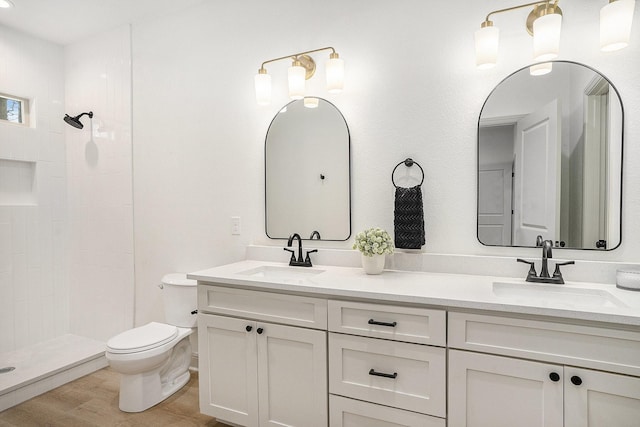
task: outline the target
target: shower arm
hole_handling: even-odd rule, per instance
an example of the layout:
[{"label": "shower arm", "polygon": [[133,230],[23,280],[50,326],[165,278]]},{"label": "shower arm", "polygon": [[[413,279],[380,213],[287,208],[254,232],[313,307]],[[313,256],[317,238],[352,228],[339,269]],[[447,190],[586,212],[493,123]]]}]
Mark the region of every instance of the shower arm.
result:
[{"label": "shower arm", "polygon": [[90,112],[86,112],[82,113],[74,118],[77,120],[79,120],[82,116],[87,115],[91,118],[93,117],[93,113],[91,110]]}]

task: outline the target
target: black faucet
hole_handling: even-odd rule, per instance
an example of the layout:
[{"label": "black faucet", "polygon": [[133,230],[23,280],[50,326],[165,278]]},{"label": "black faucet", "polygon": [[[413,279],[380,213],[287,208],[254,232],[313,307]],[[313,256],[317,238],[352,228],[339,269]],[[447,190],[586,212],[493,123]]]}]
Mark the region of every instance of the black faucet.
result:
[{"label": "black faucet", "polygon": [[545,240],[542,245],[542,263],[540,275],[539,277],[544,278],[548,278],[550,277],[548,269],[548,259],[552,259],[552,252],[553,242],[550,240]]},{"label": "black faucet", "polygon": [[317,236],[317,240],[321,240],[321,238],[320,233],[316,230],[314,230],[311,235],[310,238],[310,240],[313,240],[315,236],[316,238]]},{"label": "black faucet", "polygon": [[[311,250],[306,252],[306,256],[307,257],[303,258],[302,251],[302,239],[298,233],[294,233],[288,238],[287,247],[283,248],[286,251],[291,253],[291,256],[289,264],[291,266],[312,267],[312,263],[309,254],[317,252],[317,249]],[[296,237],[298,240],[298,257],[296,258],[294,250],[287,248],[292,246],[293,242]]]},{"label": "black faucet", "polygon": [[542,263],[540,275],[538,277],[535,269],[534,262],[518,258],[517,261],[531,265],[525,281],[529,282],[559,284],[565,284],[563,277],[559,266],[575,264],[575,261],[571,261],[560,263],[556,263],[554,272],[551,277],[548,270],[548,260],[552,258],[552,254],[553,240],[544,240],[540,246],[542,246]]}]

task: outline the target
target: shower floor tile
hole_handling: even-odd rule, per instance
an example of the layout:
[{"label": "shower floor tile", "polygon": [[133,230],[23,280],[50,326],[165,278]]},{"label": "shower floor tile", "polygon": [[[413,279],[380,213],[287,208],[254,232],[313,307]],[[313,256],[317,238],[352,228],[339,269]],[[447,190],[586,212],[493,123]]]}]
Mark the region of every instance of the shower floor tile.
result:
[{"label": "shower floor tile", "polygon": [[[69,334],[60,337],[10,352],[0,353],[0,368],[15,367],[13,371],[0,374],[0,396],[34,383],[45,380],[54,381],[53,376],[85,363],[104,356],[105,346],[103,342]],[[55,381],[64,383],[72,379],[64,381],[64,373],[62,377],[58,376]],[[52,388],[47,384],[43,384],[44,390]]]}]

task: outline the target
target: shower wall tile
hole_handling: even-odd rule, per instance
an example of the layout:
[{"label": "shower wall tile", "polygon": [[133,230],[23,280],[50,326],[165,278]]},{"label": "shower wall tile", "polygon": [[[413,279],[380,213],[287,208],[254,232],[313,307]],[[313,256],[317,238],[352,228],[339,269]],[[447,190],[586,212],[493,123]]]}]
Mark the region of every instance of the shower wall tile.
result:
[{"label": "shower wall tile", "polygon": [[29,327],[31,307],[31,303],[25,300],[16,300],[14,303],[14,340],[15,348],[18,349],[25,347],[36,342],[34,337],[29,335],[30,331]]},{"label": "shower wall tile", "polygon": [[[32,162],[35,168],[35,191],[27,206],[7,201],[0,206],[0,306],[0,352],[14,350],[47,339],[68,333],[68,310],[68,306],[50,303],[59,292],[55,288],[58,284],[55,278],[58,271],[68,271],[67,245],[54,246],[54,230],[68,221],[67,209],[61,203],[67,201],[66,166],[66,146],[61,132],[64,101],[64,51],[62,47],[30,36],[0,25],[0,51],[2,55],[2,92],[28,98],[31,102],[31,120],[28,127],[0,121],[0,160],[15,160]],[[30,176],[23,176],[15,188],[31,188]],[[60,287],[65,294],[56,296],[60,300],[68,300],[69,287]]]},{"label": "shower wall tile", "polygon": [[[14,350],[71,332],[102,340],[133,326],[133,252],[130,29],[126,26],[67,47],[57,46],[0,25],[0,80],[6,82],[1,91],[32,99],[32,120],[29,127],[0,122],[0,159],[32,162],[35,166],[35,195],[30,207],[0,203],[0,352]],[[72,129],[61,120],[65,113],[74,114],[91,110],[95,113],[93,120],[83,117],[84,130]]]},{"label": "shower wall tile", "polygon": [[13,246],[11,223],[0,223],[0,271],[6,271],[11,269],[11,265],[9,261],[11,257]]},{"label": "shower wall tile", "polygon": [[15,253],[26,253],[27,247],[27,228],[26,207],[17,207],[12,209],[12,213],[11,224],[10,223],[11,230],[12,252]]},{"label": "shower wall tile", "polygon": [[134,277],[133,272],[132,146],[131,133],[131,70],[130,31],[128,25],[65,47],[66,75],[65,95],[66,109],[75,113],[93,111],[94,119],[83,118],[84,129],[80,130],[66,127],[68,189],[67,193],[70,267],[68,272],[70,291],[70,329],[72,333],[104,341],[118,333],[133,326]]},{"label": "shower wall tile", "polygon": [[6,207],[0,206],[0,224],[5,223],[10,223],[11,221],[11,215],[12,211],[10,208]]},{"label": "shower wall tile", "polygon": [[12,275],[10,271],[0,271],[0,294],[2,297],[0,300],[0,353],[13,350],[15,345],[14,340],[14,316],[13,293]]}]

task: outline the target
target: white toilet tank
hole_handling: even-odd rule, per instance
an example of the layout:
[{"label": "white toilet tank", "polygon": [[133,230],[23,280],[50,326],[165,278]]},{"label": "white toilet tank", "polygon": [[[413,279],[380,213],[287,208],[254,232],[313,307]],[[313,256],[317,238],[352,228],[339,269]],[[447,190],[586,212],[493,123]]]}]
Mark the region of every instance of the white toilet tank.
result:
[{"label": "white toilet tank", "polygon": [[197,281],[186,278],[186,274],[182,273],[173,273],[164,275],[161,282],[165,317],[168,324],[180,327],[192,328],[196,326],[197,315],[191,313],[197,309]]}]

